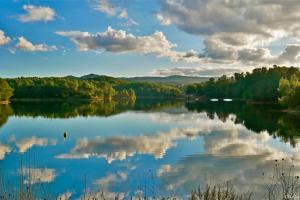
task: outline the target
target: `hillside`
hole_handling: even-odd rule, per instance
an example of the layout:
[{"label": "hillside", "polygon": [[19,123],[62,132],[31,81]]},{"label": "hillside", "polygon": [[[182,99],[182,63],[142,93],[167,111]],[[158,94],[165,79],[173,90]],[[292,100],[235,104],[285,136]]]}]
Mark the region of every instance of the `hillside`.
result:
[{"label": "hillside", "polygon": [[172,75],[174,76],[160,77],[149,77],[151,76],[139,77],[121,78],[123,80],[127,80],[133,82],[145,82],[158,83],[177,84],[186,84],[197,83],[201,83],[209,80],[210,77],[204,77],[188,76]]},{"label": "hillside", "polygon": [[140,82],[155,83],[176,84],[185,85],[195,83],[202,83],[207,81],[211,78],[209,77],[204,77],[188,76],[184,76],[176,75],[164,77],[154,77],[150,76],[134,77],[122,77],[118,78],[102,75],[93,74],[90,74],[79,77],[72,76],[68,76],[65,78],[77,79],[86,80],[90,80],[105,81],[111,83],[122,83],[123,81],[128,82],[133,82],[135,83]]}]

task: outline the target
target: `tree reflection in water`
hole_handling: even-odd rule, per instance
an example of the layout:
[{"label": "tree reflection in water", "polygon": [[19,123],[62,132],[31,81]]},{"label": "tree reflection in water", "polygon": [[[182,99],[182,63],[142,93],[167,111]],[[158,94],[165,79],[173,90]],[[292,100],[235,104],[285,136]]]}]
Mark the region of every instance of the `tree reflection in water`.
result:
[{"label": "tree reflection in water", "polygon": [[39,102],[15,102],[10,105],[0,105],[0,126],[2,126],[6,123],[10,116],[27,116],[34,117],[57,118],[71,118],[81,116],[103,116],[105,117],[114,115],[128,111],[159,111],[180,108],[184,108],[190,111],[205,112],[209,118],[214,119],[215,115],[221,120],[225,122],[228,117],[233,114],[235,117],[234,122],[237,124],[242,124],[248,129],[258,133],[264,131],[266,131],[275,137],[281,138],[284,142],[288,142],[293,146],[295,146],[300,135],[300,114],[291,114],[281,111],[281,106],[274,104],[248,104],[241,102],[214,102],[196,103],[176,101],[169,100],[165,101],[161,100],[157,101],[147,99],[149,100],[125,101],[111,101],[107,102],[103,101],[97,102],[90,101],[60,102],[43,101]]}]

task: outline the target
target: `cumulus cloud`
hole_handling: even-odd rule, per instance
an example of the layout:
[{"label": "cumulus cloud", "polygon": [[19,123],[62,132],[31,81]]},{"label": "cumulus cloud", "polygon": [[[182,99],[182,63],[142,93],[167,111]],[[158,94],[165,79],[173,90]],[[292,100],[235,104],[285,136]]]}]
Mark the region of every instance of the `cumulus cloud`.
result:
[{"label": "cumulus cloud", "polygon": [[95,1],[93,5],[93,7],[94,9],[104,13],[108,15],[109,16],[115,16],[117,12],[117,8],[115,6],[111,5],[109,1],[107,0],[98,0],[100,1]]},{"label": "cumulus cloud", "polygon": [[158,21],[159,21],[161,25],[165,25],[166,26],[171,25],[171,23],[172,23],[170,19],[164,18],[161,14],[157,14],[156,17]]},{"label": "cumulus cloud", "polygon": [[35,45],[33,44],[25,38],[23,37],[19,37],[18,40],[19,40],[17,44],[16,43],[16,48],[25,51],[32,52],[40,51],[42,52],[58,50],[56,46],[49,46],[45,44],[37,44]]},{"label": "cumulus cloud", "polygon": [[19,152],[22,153],[26,152],[26,151],[34,146],[39,146],[41,147],[46,146],[50,143],[51,145],[55,145],[56,144],[56,140],[53,140],[49,142],[47,138],[38,138],[34,136],[31,136],[33,137],[23,139],[18,141],[16,141],[16,145],[19,149]]},{"label": "cumulus cloud", "polygon": [[129,175],[125,172],[119,172],[115,173],[110,173],[104,177],[100,179],[96,180],[96,183],[99,187],[100,185],[100,188],[105,189],[109,188],[109,187],[118,182],[122,182],[127,180],[128,176]]},{"label": "cumulus cloud", "polygon": [[[151,75],[160,76],[183,75],[181,76],[193,76],[212,77],[218,77],[224,75],[230,76],[231,75],[237,72],[239,72],[237,73],[244,72],[239,68],[232,68],[212,67],[174,67],[176,68],[162,69],[157,69],[151,72]],[[248,71],[252,69],[253,68],[246,68],[243,70]]]},{"label": "cumulus cloud", "polygon": [[54,169],[44,168],[24,168],[18,172],[26,177],[26,178],[24,181],[25,184],[29,184],[44,183],[48,183],[53,182],[56,176],[56,172]]},{"label": "cumulus cloud", "polygon": [[[151,120],[163,123],[174,123],[180,128],[148,135],[142,135],[125,137],[87,138],[80,139],[71,151],[69,155],[103,157],[110,162],[114,160],[122,160],[129,156],[133,156],[137,154],[146,154],[151,155],[158,159],[164,156],[168,149],[175,147],[178,142],[183,139],[188,139],[192,140],[200,136],[203,143],[203,152],[199,155],[191,155],[183,158],[176,164],[172,164],[164,163],[156,172],[163,187],[167,190],[176,190],[191,191],[199,184],[204,186],[208,183],[215,184],[221,184],[226,181],[230,181],[238,187],[239,191],[254,191],[254,193],[261,191],[265,183],[261,176],[262,172],[270,173],[274,163],[274,159],[282,158],[286,158],[286,164],[292,164],[288,158],[293,157],[295,166],[296,172],[300,174],[299,148],[290,149],[287,144],[282,144],[278,146],[277,139],[274,139],[268,132],[264,131],[257,133],[248,129],[242,124],[236,124],[236,115],[230,115],[225,119],[218,118],[216,114],[214,118],[209,118],[205,112],[199,113],[189,113],[184,111],[175,114],[165,113],[149,113]],[[120,173],[115,174],[109,174],[98,181],[102,185],[108,187],[116,183],[116,180],[127,180],[127,175]]]},{"label": "cumulus cloud", "polygon": [[294,63],[300,62],[300,44],[296,44],[298,45],[288,45],[285,49],[280,55],[278,59],[278,62],[289,62],[287,61]]},{"label": "cumulus cloud", "polygon": [[164,174],[171,172],[173,169],[171,165],[167,164],[168,165],[162,165],[157,171],[157,176],[159,177],[163,175]]},{"label": "cumulus cloud", "polygon": [[[121,200],[125,200],[127,196],[126,197],[126,193],[122,192],[119,192],[117,193],[106,190],[96,191],[89,190],[91,191],[88,191],[88,194],[82,194],[80,198],[78,199],[84,199],[86,196],[93,197],[93,199],[99,199],[114,200],[118,199]],[[137,198],[132,198],[135,199],[139,199]]]},{"label": "cumulus cloud", "polygon": [[167,149],[168,149],[175,144],[172,143],[175,136],[170,136],[161,134],[161,135],[150,136],[130,137],[129,138],[121,137],[106,138],[90,139],[84,138],[79,140],[75,147],[72,150],[70,154],[64,154],[56,156],[61,159],[76,158],[87,158],[95,156],[96,157],[102,157],[106,159],[110,164],[115,160],[124,160],[128,157],[134,156],[136,154],[148,154],[152,155],[156,158],[162,158],[165,154]]},{"label": "cumulus cloud", "polygon": [[7,44],[11,41],[10,37],[9,37],[5,35],[5,32],[0,29],[0,46]]},{"label": "cumulus cloud", "polygon": [[[56,145],[57,141],[55,139],[51,140],[50,140],[46,138],[40,138],[33,136],[31,137],[18,140],[16,138],[12,137],[9,141],[14,142],[20,153],[24,153],[28,151],[31,148],[35,146],[38,146],[43,147],[49,145]],[[0,160],[4,159],[4,158],[6,154],[11,152],[14,148],[6,145],[4,145],[0,143]]]},{"label": "cumulus cloud", "polygon": [[124,160],[129,157],[139,154],[146,154],[151,155],[157,159],[163,158],[169,148],[176,147],[178,141],[184,139],[193,139],[198,136],[207,134],[213,131],[220,130],[234,129],[235,126],[233,121],[230,123],[224,124],[219,120],[212,120],[207,117],[205,113],[193,114],[186,114],[184,113],[175,115],[169,114],[161,114],[153,113],[150,118],[156,121],[168,123],[173,121],[187,128],[175,128],[166,132],[159,132],[155,134],[129,137],[118,136],[105,138],[80,138],[77,143],[70,153],[57,155],[56,158],[61,159],[74,159],[96,157],[101,157],[106,159],[108,163],[112,163],[115,160]]},{"label": "cumulus cloud", "polygon": [[173,50],[177,45],[169,41],[166,37],[162,32],[157,31],[151,35],[147,36],[136,36],[127,32],[123,30],[116,30],[109,27],[106,31],[93,34],[88,32],[72,31],[63,32],[65,31],[55,32],[59,35],[69,37],[76,45],[79,51],[83,51],[96,50],[111,52],[116,53],[132,53],[149,54],[153,54],[159,57],[167,57],[173,60],[191,60],[196,58],[195,54],[191,55],[192,51],[190,52],[180,52]]},{"label": "cumulus cloud", "polygon": [[46,7],[30,5],[24,5],[23,8],[27,13],[18,17],[21,22],[28,22],[43,21],[45,22],[54,20],[56,15],[55,11],[51,8],[50,7]]},{"label": "cumulus cloud", "polygon": [[[196,155],[187,157],[182,160],[175,166],[171,166],[166,168],[164,166],[158,171],[164,186],[168,190],[176,190],[180,188],[189,191],[194,189],[195,185],[200,185],[204,186],[207,184],[218,185],[228,181],[237,187],[238,191],[245,192],[251,191],[258,195],[262,194],[264,186],[269,180],[263,180],[262,173],[268,174],[268,176],[272,174],[272,168],[274,165],[274,159],[285,158],[285,165],[290,165],[293,163],[288,159],[299,153],[298,150],[291,154],[279,148],[272,145],[275,139],[266,132],[262,132],[258,134],[246,129],[243,125],[239,124],[232,126],[231,121],[226,120],[223,124],[224,128],[220,130],[216,129],[208,134],[204,134],[204,148],[205,152],[201,155]],[[295,168],[298,174],[300,172],[300,163],[294,160]]]},{"label": "cumulus cloud", "polygon": [[[258,133],[249,130],[242,124],[235,124],[235,116],[231,115],[225,120],[220,120],[217,116],[213,119],[208,118],[207,113],[183,113],[178,114],[160,113],[151,113],[151,119],[163,123],[173,122],[184,128],[176,129],[151,135],[124,137],[115,137],[87,139],[80,139],[70,154],[77,155],[83,155],[104,157],[110,162],[116,159],[122,160],[129,156],[133,156],[138,153],[147,154],[151,155],[157,158],[163,157],[167,150],[175,146],[178,141],[182,139],[193,139],[200,136],[203,138],[204,150],[202,155],[189,156],[179,161],[178,165],[163,164],[156,172],[162,183],[166,190],[177,190],[179,187],[185,191],[190,191],[198,184],[205,185],[206,183],[219,184],[225,181],[229,181],[238,186],[239,191],[259,191],[265,182],[261,181],[261,172],[270,172],[273,164],[273,159],[294,157],[299,153],[299,149],[292,150],[295,152],[290,152],[283,148],[278,148],[275,139],[265,131]],[[109,174],[98,181],[101,186],[109,187],[116,183],[116,180],[122,180],[126,181],[126,174],[122,175],[118,174]],[[296,168],[300,173],[300,162],[296,164]]]},{"label": "cumulus cloud", "polygon": [[165,0],[160,14],[163,19],[168,20],[173,24],[186,31],[193,34],[208,35],[222,32],[229,33],[239,33],[250,34],[266,37],[273,37],[279,34],[284,35],[288,31],[294,35],[298,35],[299,21],[300,18],[299,11],[300,6],[298,1],[280,1],[276,0],[262,1],[226,0],[213,0],[209,1],[199,0],[184,0],[180,1],[172,0]]},{"label": "cumulus cloud", "polygon": [[104,138],[83,138],[79,139],[77,143],[70,153],[57,155],[56,158],[61,159],[74,159],[96,157],[101,157],[106,159],[108,163],[112,163],[115,160],[124,160],[128,157],[133,156],[137,154],[148,154],[153,156],[157,159],[163,158],[169,148],[176,146],[176,141],[186,138],[191,138],[198,136],[198,135],[207,133],[208,129],[208,125],[212,123],[207,122],[206,124],[202,123],[200,127],[194,127],[193,123],[200,122],[202,118],[204,121],[207,117],[203,114],[188,115],[184,114],[175,116],[177,117],[172,116],[171,119],[169,114],[164,115],[160,114],[152,114],[154,115],[150,118],[162,122],[169,120],[175,121],[179,124],[182,123],[189,126],[188,128],[184,128],[174,129],[167,132],[159,132],[155,134],[151,135],[146,135],[130,137],[125,137],[119,136]]},{"label": "cumulus cloud", "polygon": [[11,148],[7,146],[0,143],[0,160],[3,160],[4,159],[6,154],[10,152],[11,152]]},{"label": "cumulus cloud", "polygon": [[226,0],[212,0],[208,1],[202,0],[184,0],[180,1],[172,0],[164,0],[162,3],[162,9],[157,15],[157,19],[164,25],[174,24],[185,32],[195,35],[200,35],[205,37],[204,43],[205,47],[204,51],[202,55],[207,58],[212,62],[217,62],[232,63],[234,62],[246,64],[269,64],[274,63],[287,64],[291,64],[299,62],[298,53],[298,49],[291,46],[299,46],[299,44],[295,44],[288,46],[282,46],[283,50],[281,54],[271,55],[270,50],[264,47],[269,43],[289,37],[295,38],[299,37],[300,31],[300,5],[299,1],[280,1],[276,0],[262,1]]},{"label": "cumulus cloud", "polygon": [[64,193],[59,195],[57,198],[59,200],[69,200],[71,198],[72,194],[72,193],[68,191]]},{"label": "cumulus cloud", "polygon": [[235,124],[236,118],[234,115],[229,115],[227,119],[222,121],[218,118],[210,119],[204,113],[172,115],[164,113],[158,116],[154,114],[153,119],[162,122],[184,123],[184,125],[194,129],[196,134],[193,136],[202,136],[204,151],[201,155],[188,156],[181,160],[175,165],[164,164],[157,170],[157,174],[162,182],[162,184],[166,190],[177,190],[190,191],[194,189],[195,185],[200,185],[204,186],[208,183],[218,185],[229,181],[234,185],[238,187],[238,191],[246,192],[251,191],[255,193],[261,194],[261,190],[268,180],[263,180],[261,175],[263,171],[268,177],[272,172],[272,168],[274,165],[274,159],[285,158],[285,164],[288,166],[293,163],[288,158],[294,158],[295,171],[300,174],[299,148],[288,150],[284,147],[281,148],[276,145],[276,140],[265,131],[258,133],[249,130],[242,124]]},{"label": "cumulus cloud", "polygon": [[105,14],[109,17],[117,17],[117,18],[126,20],[126,26],[139,25],[137,22],[130,18],[126,9],[116,4],[118,2],[113,2],[113,3],[109,0],[94,0],[96,1],[92,1],[92,7],[96,10],[101,12]]}]

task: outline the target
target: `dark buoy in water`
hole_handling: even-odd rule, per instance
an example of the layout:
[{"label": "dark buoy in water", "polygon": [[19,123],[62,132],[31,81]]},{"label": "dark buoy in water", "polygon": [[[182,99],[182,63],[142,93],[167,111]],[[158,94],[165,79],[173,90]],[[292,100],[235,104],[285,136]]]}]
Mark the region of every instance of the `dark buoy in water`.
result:
[{"label": "dark buoy in water", "polygon": [[63,136],[66,140],[68,133],[67,132],[64,132]]}]

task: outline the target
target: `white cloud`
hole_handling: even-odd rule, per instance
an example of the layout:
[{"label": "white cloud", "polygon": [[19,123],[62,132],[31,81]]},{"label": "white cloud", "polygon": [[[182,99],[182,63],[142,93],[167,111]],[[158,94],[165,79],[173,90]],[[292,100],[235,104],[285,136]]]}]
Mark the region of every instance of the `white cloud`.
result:
[{"label": "white cloud", "polygon": [[212,0],[208,1],[202,0],[184,0],[180,1],[172,0],[163,0],[163,7],[160,14],[165,20],[169,20],[180,28],[192,34],[207,35],[218,33],[241,33],[260,36],[263,37],[274,37],[279,34],[284,35],[288,32],[298,36],[299,21],[300,17],[299,12],[300,6],[299,2],[295,0],[289,1],[280,1],[276,0],[262,1],[227,0]]},{"label": "white cloud", "polygon": [[5,37],[5,32],[0,29],[0,46],[7,44],[11,41],[10,37],[6,36]]},{"label": "white cloud", "polygon": [[154,136],[144,136],[128,138],[123,137],[103,138],[90,139],[84,138],[79,140],[75,147],[72,150],[70,154],[57,155],[57,158],[64,159],[82,158],[97,157],[102,157],[106,159],[110,164],[115,160],[124,160],[128,157],[134,156],[136,153],[143,154],[150,154],[157,158],[162,158],[165,154],[167,149],[174,145],[173,142],[177,136],[170,134],[171,135],[159,134]]},{"label": "white cloud", "polygon": [[128,15],[128,14],[126,10],[122,10],[119,15],[118,17],[120,18],[124,18],[125,19],[129,18]]},{"label": "white cloud", "polygon": [[42,21],[46,22],[49,21],[54,20],[56,15],[55,11],[51,8],[50,7],[46,7],[30,5],[24,5],[23,8],[27,13],[23,15],[19,16],[19,20],[23,22],[27,22]]},{"label": "white cloud", "polygon": [[207,134],[214,130],[221,130],[234,129],[235,126],[233,122],[224,124],[219,120],[212,120],[208,119],[205,113],[196,114],[180,114],[176,115],[164,114],[159,114],[153,113],[151,119],[160,122],[175,122],[178,124],[182,124],[188,128],[176,128],[166,132],[160,132],[150,135],[127,137],[118,136],[106,138],[81,138],[69,154],[63,154],[56,156],[56,158],[63,159],[72,159],[96,157],[101,157],[106,159],[109,164],[116,160],[124,160],[129,157],[139,154],[146,154],[151,155],[157,159],[163,158],[167,151],[171,148],[176,146],[178,141],[182,139],[192,139],[200,135]]},{"label": "white cloud", "polygon": [[4,159],[6,154],[10,152],[11,152],[11,148],[7,146],[0,143],[0,160],[3,160]]},{"label": "white cloud", "polygon": [[[33,137],[23,139],[18,141],[16,141],[16,145],[19,149],[19,152],[23,153],[34,146],[39,146],[44,147],[42,146],[47,146],[49,143],[48,139],[46,138],[38,138],[34,136],[31,136]],[[50,143],[51,145],[55,145],[56,144],[56,140],[51,140]]]},{"label": "white cloud", "polygon": [[[92,199],[97,199],[114,200],[118,199],[121,200],[125,200],[126,198],[125,193],[121,192],[122,193],[117,193],[106,190],[104,190],[98,191],[100,190],[94,191],[90,190],[86,193],[88,194],[82,194],[80,198],[78,199],[83,199],[87,196],[91,198]],[[133,198],[135,197],[131,198],[134,200],[140,199],[142,198]]]},{"label": "white cloud", "polygon": [[[174,67],[176,68],[162,69],[157,69],[151,72],[151,75],[160,76],[170,76],[174,75],[191,76],[213,77],[218,77],[224,75],[230,76],[231,75],[237,72],[239,73],[242,72],[241,68],[236,68],[238,67],[233,68],[215,67]],[[244,71],[251,71],[252,68],[244,68]]]},{"label": "white cloud", "polygon": [[[157,31],[151,35],[147,36],[136,36],[127,32],[123,30],[116,30],[109,27],[105,32],[101,32],[94,34],[88,32],[72,31],[62,32],[64,31],[56,32],[56,34],[64,36],[69,37],[76,45],[79,51],[90,51],[88,50],[104,51],[116,53],[132,53],[149,54],[153,54],[159,57],[167,57],[174,61],[183,60],[192,60],[196,57],[193,51],[184,53],[173,50],[177,45],[167,40],[166,36],[161,32]],[[193,55],[190,54],[193,53]]]},{"label": "white cloud", "polygon": [[19,37],[18,40],[19,40],[17,44],[16,43],[16,48],[25,51],[32,52],[39,51],[43,52],[48,51],[52,51],[57,50],[57,47],[55,46],[49,46],[45,44],[37,44],[35,45],[33,44],[25,38],[23,37]]},{"label": "white cloud", "polygon": [[157,171],[157,176],[159,177],[163,175],[164,174],[171,172],[173,169],[171,165],[167,164],[168,165],[162,165]]},{"label": "white cloud", "polygon": [[57,200],[69,200],[71,198],[72,194],[72,193],[68,191],[64,193],[59,195],[57,198]]},{"label": "white cloud", "polygon": [[157,14],[157,18],[163,26],[173,24],[188,33],[205,37],[204,43],[205,47],[204,51],[201,55],[212,62],[250,64],[270,64],[274,63],[285,64],[294,64],[299,62],[298,53],[298,49],[294,47],[300,44],[295,44],[288,46],[283,45],[282,48],[285,49],[281,54],[275,55],[271,55],[271,50],[264,47],[274,41],[279,41],[284,38],[290,37],[295,38],[299,37],[300,31],[300,2],[295,0],[289,1],[280,1],[276,0],[260,1],[228,0],[184,0],[180,1],[172,0],[164,0],[162,3],[162,10]]},{"label": "white cloud", "polygon": [[[130,137],[123,137],[119,136],[106,138],[92,138],[94,139],[85,138],[79,139],[77,143],[74,147],[69,154],[62,154],[55,157],[61,159],[74,159],[96,157],[102,157],[106,159],[109,164],[116,160],[124,160],[128,157],[133,156],[137,154],[148,154],[153,156],[157,159],[163,158],[169,148],[176,146],[176,142],[181,139],[188,138],[192,138],[202,133],[206,133],[207,126],[195,127],[189,122],[194,122],[198,120],[205,119],[207,116],[197,114],[190,116],[183,114],[178,116],[177,115],[178,119],[172,116],[172,121],[177,120],[178,124],[181,123],[192,125],[188,128],[174,129],[168,132],[159,132],[155,134],[151,135],[147,135]],[[153,120],[159,120],[161,123],[165,120],[169,120],[169,115],[164,116],[159,114],[153,114]],[[187,121],[186,117],[191,117]]]},{"label": "white cloud", "polygon": [[92,7],[96,10],[101,12],[105,14],[109,17],[116,17],[120,19],[124,19],[127,21],[126,24],[127,26],[138,25],[139,25],[137,22],[130,18],[126,9],[118,5],[116,1],[113,2],[113,3],[109,0],[94,0],[96,1],[92,1]]},{"label": "white cloud", "polygon": [[[227,119],[224,123],[219,123],[219,128],[208,125],[213,130],[208,134],[203,135],[204,151],[201,155],[197,155],[189,156],[179,161],[178,165],[167,167],[162,166],[159,172],[164,187],[168,190],[173,190],[182,189],[186,191],[194,190],[196,185],[206,186],[206,184],[217,185],[221,185],[228,181],[234,185],[238,191],[243,192],[251,191],[256,195],[261,195],[262,190],[267,181],[272,180],[263,180],[262,173],[271,174],[275,163],[274,160],[277,159],[285,158],[284,164],[287,166],[292,165],[288,158],[299,154],[299,149],[292,152],[286,152],[283,148],[281,149],[274,145],[275,140],[267,132],[255,133],[247,129],[241,124],[234,124],[231,120]],[[295,169],[299,174],[300,170],[299,161],[294,160]]]},{"label": "white cloud", "polygon": [[96,180],[96,183],[100,188],[105,189],[109,188],[111,186],[116,183],[126,181],[128,177],[128,174],[125,172],[118,172],[116,173],[110,173],[104,177],[100,179]]},{"label": "white cloud", "polygon": [[[159,158],[163,157],[169,148],[176,147],[177,141],[189,139],[193,140],[197,137],[201,137],[201,143],[203,147],[200,155],[191,155],[179,160],[177,164],[170,165],[165,162],[157,171],[160,182],[165,189],[170,190],[190,191],[199,185],[213,184],[218,185],[230,181],[235,185],[240,192],[256,191],[260,192],[266,182],[262,178],[261,173],[271,174],[274,163],[274,159],[286,158],[285,164],[291,164],[287,158],[293,157],[296,171],[298,174],[300,171],[299,148],[292,149],[288,144],[279,143],[278,139],[274,139],[272,135],[265,131],[257,133],[246,128],[242,123],[236,124],[237,119],[235,115],[229,115],[226,119],[222,118],[222,120],[215,115],[213,119],[208,117],[206,112],[196,113],[189,113],[182,111],[175,114],[163,113],[149,113],[151,120],[161,123],[171,123],[183,128],[174,129],[166,132],[159,132],[154,134],[123,137],[91,138],[80,139],[70,153],[72,155],[83,155],[104,157],[110,162],[117,159],[123,160],[128,156],[133,156],[137,154],[147,154]],[[107,187],[119,182],[116,180],[126,180],[127,175],[123,175],[113,174],[109,174],[98,181],[101,185]]]},{"label": "white cloud", "polygon": [[18,172],[26,177],[26,178],[24,181],[25,184],[29,184],[44,183],[48,183],[53,182],[56,176],[56,172],[54,169],[44,168],[24,168]]},{"label": "white cloud", "polygon": [[[38,146],[43,147],[49,145],[56,145],[57,141],[54,139],[50,140],[46,138],[38,138],[34,136],[30,137],[31,138],[26,138],[18,140],[13,136],[10,138],[10,142],[14,142],[20,153],[24,153],[28,151],[31,148],[35,146]],[[10,147],[11,145],[10,146],[4,145],[0,143],[0,160],[4,159],[4,158],[6,154],[11,152],[13,148]]]},{"label": "white cloud", "polygon": [[283,52],[282,52],[278,58],[278,62],[280,62],[285,63],[283,62],[299,63],[300,61],[300,44],[294,44],[292,45],[287,45],[287,46]]},{"label": "white cloud", "polygon": [[171,23],[171,20],[168,19],[163,17],[161,14],[157,14],[156,17],[158,21],[159,21],[161,25],[165,25],[166,26],[171,25],[172,21]]},{"label": "white cloud", "polygon": [[109,16],[115,16],[117,12],[117,8],[114,5],[110,4],[109,0],[98,0],[100,1],[95,1],[93,5],[93,7],[94,9],[104,13]]}]

